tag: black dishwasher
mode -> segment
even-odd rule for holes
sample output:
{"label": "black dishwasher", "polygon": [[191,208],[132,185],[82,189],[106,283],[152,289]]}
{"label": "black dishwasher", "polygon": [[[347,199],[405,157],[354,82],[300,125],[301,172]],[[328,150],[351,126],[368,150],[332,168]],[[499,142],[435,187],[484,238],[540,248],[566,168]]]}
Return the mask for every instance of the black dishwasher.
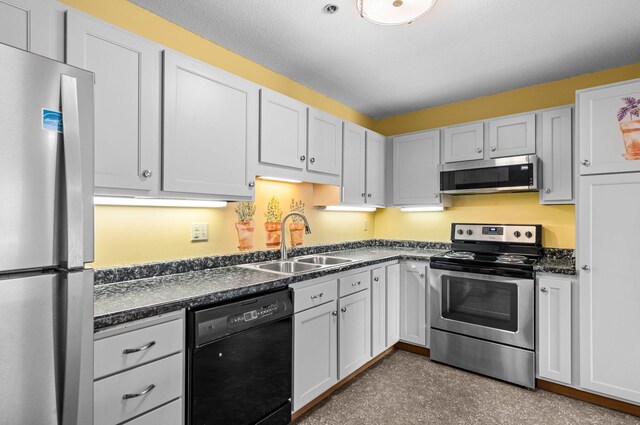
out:
{"label": "black dishwasher", "polygon": [[198,310],[191,310],[188,315],[189,333],[187,364],[187,420],[189,425],[212,425],[216,424],[243,425],[255,424],[266,425],[278,425],[289,424],[291,417],[292,348],[292,310],[291,293],[287,290],[251,298],[245,300]]}

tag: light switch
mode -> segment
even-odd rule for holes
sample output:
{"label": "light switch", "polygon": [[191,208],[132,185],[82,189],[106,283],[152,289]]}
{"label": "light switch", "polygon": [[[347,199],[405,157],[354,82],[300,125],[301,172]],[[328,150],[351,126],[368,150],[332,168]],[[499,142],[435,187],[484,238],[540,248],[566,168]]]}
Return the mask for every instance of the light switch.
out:
{"label": "light switch", "polygon": [[208,223],[192,223],[191,234],[191,241],[208,241]]}

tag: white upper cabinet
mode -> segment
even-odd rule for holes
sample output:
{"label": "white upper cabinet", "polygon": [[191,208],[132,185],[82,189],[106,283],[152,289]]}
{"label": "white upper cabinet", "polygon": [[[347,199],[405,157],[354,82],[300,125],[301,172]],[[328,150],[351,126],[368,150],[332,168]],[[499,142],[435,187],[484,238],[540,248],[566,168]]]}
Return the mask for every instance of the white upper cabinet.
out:
{"label": "white upper cabinet", "polygon": [[483,159],[484,135],[484,122],[475,123],[446,128],[444,131],[444,140],[443,144],[444,152],[444,163],[461,161]]}
{"label": "white upper cabinet", "polygon": [[259,159],[260,163],[283,167],[300,171],[306,169],[307,159],[306,143],[307,133],[307,106],[301,102],[271,90],[262,88],[260,96],[260,136]]}
{"label": "white upper cabinet", "polygon": [[640,173],[622,173],[581,177],[578,202],[578,259],[580,310],[580,385],[584,388],[627,400],[640,404],[640,285],[636,264],[639,252],[637,242],[640,238],[640,226],[636,225],[640,208]]}
{"label": "white upper cabinet", "polygon": [[163,190],[204,195],[251,197],[253,190],[253,178],[248,170],[249,156],[256,150],[258,139],[259,87],[245,80],[196,60],[170,51],[164,52],[163,135]]}
{"label": "white upper cabinet", "polygon": [[541,112],[542,137],[540,157],[542,166],[542,188],[540,192],[540,203],[545,204],[573,203],[573,156],[572,107],[565,107]]}
{"label": "white upper cabinet", "polygon": [[578,165],[581,175],[620,172],[640,171],[640,80],[633,81],[578,91],[576,100],[577,108],[579,148]]}
{"label": "white upper cabinet", "polygon": [[440,162],[440,130],[433,130],[424,132],[394,137],[393,142],[393,204],[397,206],[410,205],[422,205],[437,204],[441,202],[438,166]]}
{"label": "white upper cabinet", "polygon": [[350,204],[361,205],[365,203],[366,193],[365,189],[366,133],[366,129],[345,121],[344,126],[343,151],[342,178],[342,187],[341,200],[343,204]]}
{"label": "white upper cabinet", "polygon": [[160,47],[144,39],[98,20],[70,11],[67,15],[66,42],[67,63],[95,73],[94,99],[95,103],[95,182],[97,194],[104,193],[104,188],[131,189],[138,191],[147,191],[157,188],[160,175],[159,164],[160,130]]}
{"label": "white upper cabinet", "polygon": [[538,365],[538,373],[540,377],[571,385],[572,382],[572,278],[564,278],[544,276],[539,276],[537,284],[538,289],[537,296],[537,304],[538,353],[537,357]]}
{"label": "white upper cabinet", "polygon": [[381,206],[385,206],[385,159],[386,141],[385,137],[377,133],[367,130],[366,135],[366,198],[366,204]]}
{"label": "white upper cabinet", "polygon": [[50,36],[49,32],[50,26],[51,8],[52,2],[48,0],[0,0],[0,42],[15,47],[45,56],[50,56],[50,48],[49,44]]}
{"label": "white upper cabinet", "polygon": [[489,158],[495,158],[522,155],[534,154],[536,145],[535,121],[535,114],[528,114],[495,119],[489,121]]}
{"label": "white upper cabinet", "polygon": [[340,175],[342,164],[342,121],[336,117],[315,108],[308,107],[308,160],[307,167],[308,171],[337,175]]}

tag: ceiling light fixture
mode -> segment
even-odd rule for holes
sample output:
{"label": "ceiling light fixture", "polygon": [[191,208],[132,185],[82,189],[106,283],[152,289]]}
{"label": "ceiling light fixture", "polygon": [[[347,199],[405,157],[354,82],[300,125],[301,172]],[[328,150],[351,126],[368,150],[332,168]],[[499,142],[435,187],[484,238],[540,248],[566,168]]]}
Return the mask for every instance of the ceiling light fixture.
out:
{"label": "ceiling light fixture", "polygon": [[370,22],[382,25],[395,25],[408,24],[420,18],[428,13],[433,7],[437,0],[356,0],[357,9],[361,16]]}
{"label": "ceiling light fixture", "polygon": [[94,196],[94,205],[125,206],[165,207],[179,207],[202,208],[223,208],[227,206],[227,201],[221,201],[195,200],[173,199],[145,198],[121,197]]}

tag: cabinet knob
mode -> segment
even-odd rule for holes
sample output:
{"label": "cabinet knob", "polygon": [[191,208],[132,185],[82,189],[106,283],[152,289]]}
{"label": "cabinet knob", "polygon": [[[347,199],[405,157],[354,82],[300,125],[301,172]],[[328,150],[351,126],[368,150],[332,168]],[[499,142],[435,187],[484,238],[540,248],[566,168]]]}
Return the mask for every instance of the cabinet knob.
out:
{"label": "cabinet knob", "polygon": [[580,268],[584,271],[589,271],[590,269],[591,268],[587,265],[584,265]]}
{"label": "cabinet knob", "polygon": [[364,197],[365,197],[366,194],[365,193],[361,193],[361,196]]}
{"label": "cabinet knob", "polygon": [[423,273],[419,273],[420,278],[424,278],[425,276],[425,274]]}
{"label": "cabinet knob", "polygon": [[497,151],[496,150],[496,147],[495,146],[491,146],[490,150],[493,152]]}
{"label": "cabinet knob", "polygon": [[482,153],[482,148],[477,148],[476,151],[478,153]]}
{"label": "cabinet knob", "polygon": [[315,158],[313,157],[311,157],[309,161],[311,162],[309,163],[314,163],[315,162]]}
{"label": "cabinet knob", "polygon": [[304,161],[306,158],[306,156],[305,155],[301,155],[300,157],[300,161]]}
{"label": "cabinet knob", "polygon": [[540,291],[544,293],[547,293],[548,291],[549,290],[545,287],[541,287],[543,288],[540,288]]}
{"label": "cabinet knob", "polygon": [[437,198],[441,195],[439,193],[435,193],[434,196],[434,198]]}
{"label": "cabinet knob", "polygon": [[368,196],[367,197],[371,198],[372,196],[372,194],[370,193],[366,195]]}
{"label": "cabinet knob", "polygon": [[248,183],[248,187],[253,188],[255,186],[255,182],[253,181],[251,181]]}
{"label": "cabinet knob", "polygon": [[337,316],[338,312],[336,311],[332,311],[332,316]]}
{"label": "cabinet knob", "polygon": [[345,313],[346,311],[347,313],[347,308],[346,307],[342,307],[341,310],[341,312]]}
{"label": "cabinet knob", "polygon": [[582,165],[587,167],[590,166],[590,161],[585,159],[586,160],[582,160]]}
{"label": "cabinet knob", "polygon": [[152,175],[152,171],[150,170],[145,170],[142,172],[142,176],[146,178],[150,178]]}
{"label": "cabinet knob", "polygon": [[548,194],[551,193],[551,189],[549,188],[544,188],[544,192]]}
{"label": "cabinet knob", "polygon": [[373,280],[376,282],[380,281],[379,280],[379,277],[376,276],[376,278],[375,276]]}

